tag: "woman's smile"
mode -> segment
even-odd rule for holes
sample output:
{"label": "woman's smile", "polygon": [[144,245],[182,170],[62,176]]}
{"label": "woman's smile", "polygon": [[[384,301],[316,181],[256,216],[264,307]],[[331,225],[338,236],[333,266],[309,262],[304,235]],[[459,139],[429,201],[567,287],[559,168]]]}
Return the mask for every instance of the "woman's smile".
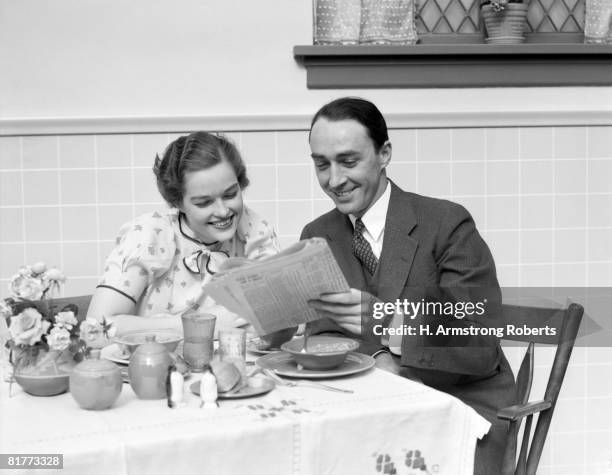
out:
{"label": "woman's smile", "polygon": [[188,173],[184,176],[184,195],[181,210],[185,215],[187,223],[197,239],[208,244],[221,241],[226,241],[234,237],[243,209],[242,192],[235,171],[229,162],[225,160],[211,167]]}
{"label": "woman's smile", "polygon": [[226,229],[232,225],[233,223],[234,215],[232,215],[228,217],[221,220],[212,220],[208,222],[208,224],[213,226],[218,229]]}

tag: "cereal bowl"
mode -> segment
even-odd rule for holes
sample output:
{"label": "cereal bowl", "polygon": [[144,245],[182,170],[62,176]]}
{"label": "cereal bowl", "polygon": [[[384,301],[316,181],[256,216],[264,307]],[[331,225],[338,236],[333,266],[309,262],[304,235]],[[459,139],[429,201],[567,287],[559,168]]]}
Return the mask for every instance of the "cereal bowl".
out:
{"label": "cereal bowl", "polygon": [[293,339],[281,345],[281,349],[291,355],[296,364],[303,366],[305,369],[316,370],[327,370],[335,368],[343,364],[348,353],[358,348],[359,343],[352,339],[341,337],[322,335],[316,335],[308,338],[307,347],[304,351],[304,338]]}
{"label": "cereal bowl", "polygon": [[133,354],[137,347],[146,342],[146,335],[154,335],[156,342],[163,344],[170,353],[175,351],[179,343],[184,338],[179,333],[171,330],[139,330],[127,332],[115,338],[114,342],[120,345],[129,355]]}

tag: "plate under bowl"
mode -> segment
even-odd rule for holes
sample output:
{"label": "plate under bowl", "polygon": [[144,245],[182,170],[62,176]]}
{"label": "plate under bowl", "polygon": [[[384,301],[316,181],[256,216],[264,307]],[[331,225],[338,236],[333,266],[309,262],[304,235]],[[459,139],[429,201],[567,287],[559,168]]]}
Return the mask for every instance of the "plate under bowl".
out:
{"label": "plate under bowl", "polygon": [[350,352],[341,366],[328,370],[312,370],[298,367],[290,354],[284,352],[280,352],[259,357],[256,361],[256,365],[261,368],[271,370],[280,376],[304,379],[326,379],[343,377],[360,373],[370,370],[375,364],[374,358],[368,355],[354,352]]}
{"label": "plate under bowl", "polygon": [[137,331],[131,331],[114,338],[114,342],[127,350],[131,354],[135,351],[137,347],[146,342],[147,335],[155,335],[155,341],[164,345],[171,353],[175,351],[179,343],[184,338],[178,333],[171,330],[139,330]]}

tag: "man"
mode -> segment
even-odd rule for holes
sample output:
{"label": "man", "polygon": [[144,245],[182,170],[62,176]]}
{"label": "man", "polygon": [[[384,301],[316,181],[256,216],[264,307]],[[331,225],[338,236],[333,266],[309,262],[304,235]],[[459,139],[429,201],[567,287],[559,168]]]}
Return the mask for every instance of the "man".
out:
{"label": "man", "polygon": [[[322,107],[313,117],[310,133],[311,154],[320,186],[337,207],[305,226],[301,238],[322,237],[326,239],[351,288],[350,292],[324,295],[310,305],[326,317],[312,326],[314,331],[338,330],[362,340],[361,351],[377,355],[377,365],[424,383],[453,395],[470,405],[493,424],[491,431],[477,444],[475,473],[490,474],[499,473],[506,437],[506,425],[496,419],[497,408],[515,404],[515,387],[511,370],[495,337],[471,336],[458,341],[452,337],[402,336],[400,341],[395,337],[382,336],[373,330],[376,324],[399,326],[403,323],[440,323],[445,317],[420,314],[406,318],[399,311],[377,322],[371,312],[376,303],[401,301],[446,303],[466,300],[472,303],[480,296],[493,306],[501,300],[494,262],[487,246],[478,233],[470,214],[458,204],[402,191],[385,174],[393,152],[384,118],[374,104],[359,98],[340,98]],[[481,326],[477,318],[454,318],[449,326]]]}

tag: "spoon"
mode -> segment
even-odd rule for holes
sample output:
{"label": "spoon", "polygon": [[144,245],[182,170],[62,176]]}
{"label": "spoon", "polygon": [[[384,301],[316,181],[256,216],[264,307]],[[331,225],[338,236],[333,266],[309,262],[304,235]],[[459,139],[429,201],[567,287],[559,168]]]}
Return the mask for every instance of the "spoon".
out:
{"label": "spoon", "polygon": [[[304,331],[303,342],[303,346],[300,352],[303,353],[307,353],[307,347],[308,339],[310,332],[308,327],[307,325]],[[303,369],[303,365],[302,365],[298,363],[297,366],[298,371],[304,370]]]}
{"label": "spoon", "polygon": [[310,332],[308,327],[306,327],[304,331],[303,340],[303,346],[301,350],[301,353],[307,353],[307,349],[308,339],[310,335]]}

